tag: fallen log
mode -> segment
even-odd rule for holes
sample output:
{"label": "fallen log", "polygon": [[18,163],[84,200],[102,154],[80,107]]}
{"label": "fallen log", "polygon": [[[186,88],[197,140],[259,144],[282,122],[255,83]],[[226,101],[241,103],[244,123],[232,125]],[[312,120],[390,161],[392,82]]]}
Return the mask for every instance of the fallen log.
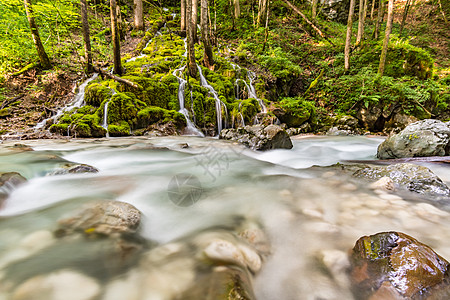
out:
{"label": "fallen log", "polygon": [[134,83],[129,80],[122,78],[104,71],[94,66],[93,68],[95,72],[99,73],[102,77],[106,77],[112,79],[116,81],[127,85],[137,89],[141,89],[141,87]]}

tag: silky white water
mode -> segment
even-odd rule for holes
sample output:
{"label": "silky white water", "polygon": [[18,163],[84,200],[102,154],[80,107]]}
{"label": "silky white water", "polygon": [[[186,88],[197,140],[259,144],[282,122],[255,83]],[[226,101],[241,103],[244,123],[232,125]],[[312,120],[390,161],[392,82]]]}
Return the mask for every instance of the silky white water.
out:
{"label": "silky white water", "polygon": [[[125,299],[134,294],[136,299],[177,299],[187,291],[197,289],[195,276],[207,268],[197,262],[204,250],[198,241],[208,234],[223,235],[225,231],[233,234],[240,225],[250,223],[260,227],[270,241],[270,253],[264,257],[261,270],[254,275],[253,287],[257,299],[352,299],[345,271],[348,264],[345,256],[359,237],[382,231],[402,231],[427,244],[445,258],[450,259],[450,216],[449,211],[426,202],[410,201],[393,194],[374,193],[366,184],[330,168],[308,168],[313,165],[326,166],[347,160],[374,159],[380,139],[361,137],[295,137],[293,150],[254,152],[235,144],[211,138],[183,137],[149,138],[148,137],[72,140],[39,140],[26,142],[34,151],[14,151],[13,142],[2,143],[0,150],[0,172],[17,171],[27,178],[28,182],[12,191],[0,210],[0,299],[14,299],[30,285],[43,277],[54,286],[66,287],[65,278],[73,278],[71,286],[83,283],[85,292],[91,291],[99,299]],[[123,201],[133,205],[143,213],[140,235],[151,242],[136,258],[151,256],[151,263],[143,269],[133,259],[122,266],[110,252],[114,248],[107,239],[57,239],[50,234],[57,228],[57,221],[84,203],[98,199]],[[168,189],[172,178],[179,173],[191,174],[199,179],[203,191],[197,202],[187,207],[176,206],[169,198]],[[98,169],[99,173],[49,175],[68,161],[88,164]],[[77,291],[61,289],[64,298],[77,299]],[[448,168],[434,165],[437,174],[447,173],[446,181],[448,185]],[[146,273],[153,279],[142,285],[140,278]],[[37,299],[49,299],[37,292]]]}

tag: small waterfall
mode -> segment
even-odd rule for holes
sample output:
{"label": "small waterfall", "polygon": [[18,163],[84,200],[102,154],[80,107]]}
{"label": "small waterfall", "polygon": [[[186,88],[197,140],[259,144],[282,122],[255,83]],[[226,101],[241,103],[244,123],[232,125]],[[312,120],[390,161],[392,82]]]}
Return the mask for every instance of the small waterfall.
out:
{"label": "small waterfall", "polygon": [[[214,89],[207,81],[202,72],[201,68],[197,63],[197,67],[199,71],[201,83],[201,85],[209,90],[215,100],[215,105],[217,118],[217,122],[218,134],[220,134],[223,125],[222,122],[222,107],[224,108],[226,116],[227,117],[228,114],[227,109],[224,103],[219,98],[217,93]],[[225,118],[225,122],[226,122],[226,118]]]}
{"label": "small waterfall", "polygon": [[194,135],[204,137],[204,135],[195,125],[190,119],[188,110],[184,107],[185,101],[185,89],[187,81],[181,77],[176,74],[184,70],[185,66],[184,66],[180,68],[175,70],[172,74],[176,77],[179,83],[178,93],[178,97],[180,109],[179,112],[183,114],[186,120],[187,125],[186,130],[187,134],[190,135]]}
{"label": "small waterfall", "polygon": [[112,92],[111,97],[109,100],[105,102],[104,107],[103,122],[101,126],[106,130],[106,137],[109,137],[108,124],[107,117],[108,119],[108,109],[109,103],[112,99],[112,96],[116,94],[116,92],[114,89],[110,88],[111,92]]}
{"label": "small waterfall", "polygon": [[91,77],[84,81],[78,88],[78,92],[74,97],[72,103],[67,106],[63,108],[59,109],[55,115],[40,122],[36,124],[34,128],[35,132],[40,130],[44,128],[46,124],[50,118],[54,122],[61,116],[62,116],[64,112],[69,111],[76,107],[81,107],[84,103],[85,89],[89,83],[98,77],[98,73],[94,73]]}
{"label": "small waterfall", "polygon": [[[155,38],[158,36],[161,36],[162,34],[160,30],[159,30],[155,33],[154,37],[149,40],[146,44],[141,52],[138,56],[130,58],[131,59],[126,60],[127,64],[129,62],[136,61],[136,59],[142,58],[147,56],[147,55],[143,53],[143,50],[146,49],[153,40]],[[165,22],[163,28],[165,28],[166,27],[166,23]]]}
{"label": "small waterfall", "polygon": [[257,97],[256,92],[256,91],[253,85],[253,81],[256,77],[256,74],[253,72],[249,70],[248,70],[247,74],[248,76],[249,82],[248,86],[246,82],[246,86],[248,87],[249,94],[249,98],[255,98],[258,102],[261,108],[261,112],[263,113],[267,113],[267,109],[263,101]]}

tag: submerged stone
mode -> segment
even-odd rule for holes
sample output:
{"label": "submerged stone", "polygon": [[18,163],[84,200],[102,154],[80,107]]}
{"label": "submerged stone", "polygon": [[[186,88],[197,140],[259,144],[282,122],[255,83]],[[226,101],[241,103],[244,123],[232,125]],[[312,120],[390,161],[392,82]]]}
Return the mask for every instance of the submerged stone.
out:
{"label": "submerged stone", "polygon": [[254,150],[288,149],[293,148],[292,142],[287,132],[278,125],[270,125],[266,126],[260,125],[256,125],[252,126],[247,126],[236,129],[226,129],[222,130],[219,136],[220,139],[231,140],[236,141]]}
{"label": "submerged stone", "polygon": [[[361,237],[356,243],[351,254],[351,278],[356,299],[446,299],[449,295],[448,290],[449,275],[448,271],[449,263],[443,258],[434,252],[430,247],[403,233],[397,232],[382,232],[374,235]],[[447,297],[441,298],[445,294]]]}
{"label": "submerged stone", "polygon": [[4,173],[0,173],[0,207],[5,199],[6,199],[10,191],[14,188],[22,184],[27,181],[23,176],[16,172],[6,172]]}
{"label": "submerged stone", "polygon": [[450,127],[448,124],[438,120],[427,119],[410,124],[403,130],[399,133],[388,138],[378,147],[377,158],[384,159],[410,157],[439,156],[450,155]]}
{"label": "submerged stone", "polygon": [[100,235],[110,235],[114,233],[135,233],[139,226],[141,218],[141,213],[132,205],[127,203],[116,201],[102,201],[86,204],[80,211],[75,213],[71,216],[60,220],[58,223],[59,227],[56,233],[59,237],[60,236],[76,232],[81,232],[87,235],[91,235],[95,234]]}
{"label": "submerged stone", "polygon": [[58,169],[50,173],[49,175],[60,175],[71,174],[90,173],[95,173],[99,172],[99,170],[92,166],[85,164],[65,164],[65,165]]}
{"label": "submerged stone", "polygon": [[[353,173],[353,176],[366,179],[379,180],[385,177],[390,178],[396,185],[413,192],[429,196],[442,196],[446,197],[450,196],[450,188],[428,168],[423,166],[407,163],[401,163],[387,166],[368,166]],[[392,190],[392,188],[387,188],[388,190]]]}

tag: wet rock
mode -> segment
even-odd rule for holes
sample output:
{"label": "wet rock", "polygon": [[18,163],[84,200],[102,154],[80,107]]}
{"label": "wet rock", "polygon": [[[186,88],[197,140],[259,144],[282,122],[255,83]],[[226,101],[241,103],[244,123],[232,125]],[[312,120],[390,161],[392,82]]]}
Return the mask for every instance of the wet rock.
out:
{"label": "wet rock", "polygon": [[70,300],[90,300],[97,299],[101,290],[100,284],[94,279],[78,272],[70,270],[62,270],[45,275],[37,276],[26,281],[17,287],[14,291],[11,300],[59,300],[63,299]]}
{"label": "wet rock", "polygon": [[23,176],[16,172],[6,172],[4,173],[0,173],[0,207],[11,191],[14,188],[22,184],[27,181]]}
{"label": "wet rock", "polygon": [[409,125],[399,133],[390,137],[383,142],[378,148],[377,156],[382,159],[412,157],[435,156],[444,156],[450,154],[450,125],[438,120],[427,119],[413,123]]}
{"label": "wet rock", "polygon": [[99,172],[99,170],[92,166],[85,164],[65,164],[60,168],[50,173],[49,175],[62,175],[71,174],[90,173],[95,173]]}
{"label": "wet rock", "polygon": [[361,178],[379,180],[384,177],[389,177],[396,185],[413,192],[429,196],[442,196],[446,197],[450,196],[450,188],[438,177],[429,169],[426,167],[408,163],[402,163],[386,166],[370,166],[360,169],[353,173],[353,176]]}
{"label": "wet rock", "polygon": [[76,232],[81,232],[87,235],[110,235],[114,233],[134,233],[137,231],[141,218],[141,213],[132,205],[127,203],[116,201],[102,201],[100,202],[90,203],[86,205],[78,212],[69,217],[63,219],[58,222],[59,227],[55,233],[60,236]]}
{"label": "wet rock", "polygon": [[354,134],[349,130],[342,130],[337,127],[332,127],[327,131],[326,135],[331,136],[346,136]]}
{"label": "wet rock", "polygon": [[369,185],[370,188],[374,190],[390,191],[394,191],[395,189],[395,184],[393,180],[389,177],[385,176],[381,178]]}
{"label": "wet rock", "polygon": [[448,297],[449,264],[446,260],[434,252],[430,247],[403,233],[397,232],[384,232],[360,238],[356,243],[351,254],[351,278],[356,299],[445,299],[449,297],[436,298],[437,295],[441,296],[445,293]]}
{"label": "wet rock", "polygon": [[266,126],[258,125],[247,126],[236,129],[226,129],[222,130],[219,136],[220,139],[231,140],[236,141],[254,150],[286,149],[291,149],[293,146],[288,134],[284,129],[277,125],[270,125]]}
{"label": "wet rock", "polygon": [[196,278],[196,286],[183,294],[182,299],[189,300],[205,299],[206,300],[252,300],[256,298],[253,292],[250,275],[246,272],[240,269],[231,268],[224,266],[218,266],[213,269],[211,273],[202,275]]}

